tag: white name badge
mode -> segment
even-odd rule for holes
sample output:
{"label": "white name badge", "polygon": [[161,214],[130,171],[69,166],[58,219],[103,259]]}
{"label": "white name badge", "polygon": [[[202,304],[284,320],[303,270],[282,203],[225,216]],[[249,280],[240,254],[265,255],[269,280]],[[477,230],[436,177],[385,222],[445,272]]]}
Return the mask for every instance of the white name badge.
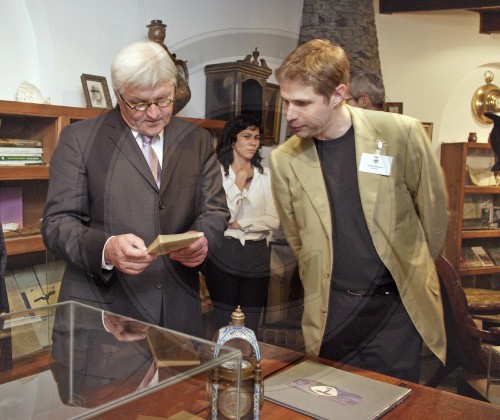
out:
{"label": "white name badge", "polygon": [[390,175],[393,157],[384,155],[376,154],[362,153],[361,159],[359,167],[359,171],[362,172],[371,173],[386,176]]}

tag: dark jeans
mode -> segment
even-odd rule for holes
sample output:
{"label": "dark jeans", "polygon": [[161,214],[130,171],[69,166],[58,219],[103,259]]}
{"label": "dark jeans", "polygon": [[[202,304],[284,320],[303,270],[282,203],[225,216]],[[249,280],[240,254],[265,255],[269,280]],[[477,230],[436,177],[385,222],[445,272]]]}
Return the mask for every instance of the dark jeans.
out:
{"label": "dark jeans", "polygon": [[268,291],[270,276],[269,272],[270,258],[270,253],[266,240],[258,241],[247,241],[243,247],[237,239],[225,238],[222,246],[216,257],[208,259],[206,263],[204,273],[208,290],[214,307],[217,323],[216,327],[220,328],[228,325],[231,319],[231,314],[239,305],[245,316],[245,326],[253,330],[257,336],[260,323],[261,314],[267,302]]}
{"label": "dark jeans", "polygon": [[332,290],[330,298],[330,310],[327,325],[320,352],[320,356],[391,376],[415,382],[419,382],[422,339],[416,330],[397,293],[392,293],[385,296],[376,295],[372,296],[355,296],[344,291]]}

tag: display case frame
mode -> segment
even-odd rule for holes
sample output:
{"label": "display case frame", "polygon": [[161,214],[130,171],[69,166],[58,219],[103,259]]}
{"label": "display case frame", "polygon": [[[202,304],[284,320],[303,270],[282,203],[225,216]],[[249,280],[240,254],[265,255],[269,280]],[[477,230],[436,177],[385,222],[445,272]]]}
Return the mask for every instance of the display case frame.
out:
{"label": "display case frame", "polygon": [[181,394],[184,398],[173,398],[165,417],[188,413],[193,416],[210,417],[210,402],[207,387],[210,371],[228,362],[240,367],[243,353],[239,350],[100,310],[83,304],[72,301],[34,309],[0,315],[0,393],[12,403],[2,413],[13,418],[61,418],[81,419],[92,418],[166,388],[172,388],[172,394]]}

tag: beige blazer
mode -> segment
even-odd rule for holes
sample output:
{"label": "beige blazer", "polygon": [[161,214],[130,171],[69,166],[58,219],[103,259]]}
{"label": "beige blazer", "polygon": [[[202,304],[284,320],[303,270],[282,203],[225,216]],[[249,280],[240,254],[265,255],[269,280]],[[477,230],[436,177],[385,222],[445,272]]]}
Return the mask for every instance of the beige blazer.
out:
{"label": "beige blazer", "polygon": [[[360,197],[365,219],[377,253],[394,278],[404,305],[416,328],[427,345],[443,363],[446,355],[446,341],[441,294],[434,263],[444,244],[447,231],[447,201],[442,170],[429,141],[417,119],[397,114],[364,110],[346,105],[351,115],[354,128],[357,166],[363,153],[374,154],[379,140],[384,142],[382,154],[394,157],[389,177],[358,171]],[[271,153],[270,162],[272,187],[277,209],[285,235],[297,258],[305,296],[302,325],[307,353],[318,355],[326,323],[330,289],[330,279],[334,262],[331,215],[326,189],[314,140],[294,136]]]}

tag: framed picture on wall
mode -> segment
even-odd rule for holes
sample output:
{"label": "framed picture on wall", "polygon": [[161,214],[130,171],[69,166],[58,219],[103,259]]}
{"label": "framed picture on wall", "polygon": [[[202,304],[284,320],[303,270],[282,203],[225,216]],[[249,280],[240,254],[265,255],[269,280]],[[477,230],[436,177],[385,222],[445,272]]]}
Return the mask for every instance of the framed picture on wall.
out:
{"label": "framed picture on wall", "polygon": [[282,102],[279,93],[279,86],[271,83],[267,83],[265,91],[264,106],[265,111],[263,124],[264,134],[265,138],[263,144],[272,146],[279,143],[281,122],[281,118]]}
{"label": "framed picture on wall", "polygon": [[429,122],[422,122],[422,125],[430,140],[432,141],[432,135],[433,127],[433,123]]}
{"label": "framed picture on wall", "polygon": [[112,109],[112,103],[107,83],[106,78],[102,76],[91,75],[87,74],[81,74],[81,80],[83,89],[88,109],[89,108],[97,108]]}
{"label": "framed picture on wall", "polygon": [[401,102],[386,102],[385,105],[385,111],[395,113],[402,114],[403,112],[403,103]]}

